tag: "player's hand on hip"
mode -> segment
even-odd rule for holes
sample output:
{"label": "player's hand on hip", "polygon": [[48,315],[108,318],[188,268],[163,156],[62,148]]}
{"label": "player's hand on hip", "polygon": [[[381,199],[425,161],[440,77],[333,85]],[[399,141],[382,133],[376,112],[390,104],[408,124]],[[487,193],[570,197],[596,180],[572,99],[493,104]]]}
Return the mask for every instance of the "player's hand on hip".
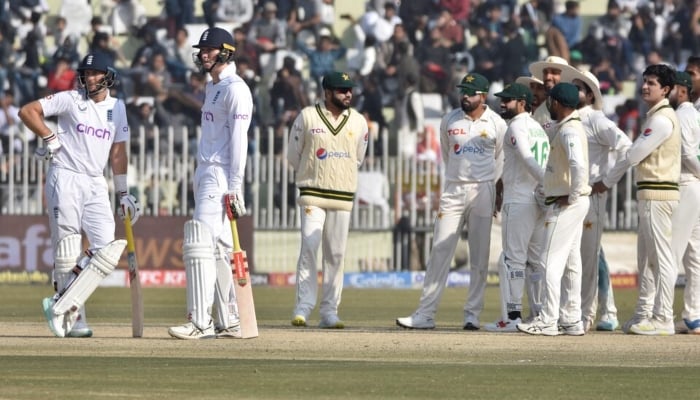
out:
{"label": "player's hand on hip", "polygon": [[43,138],[44,143],[44,147],[37,147],[34,153],[36,158],[43,160],[50,160],[54,155],[61,147],[61,144],[56,133],[51,133],[51,134]]}
{"label": "player's hand on hip", "polygon": [[117,209],[117,213],[121,220],[125,220],[127,211],[129,213],[130,219],[132,224],[136,223],[141,214],[140,204],[136,198],[132,194],[122,193],[120,199],[120,203]]}
{"label": "player's hand on hip", "polygon": [[224,205],[226,209],[229,219],[236,219],[241,217],[246,214],[245,201],[242,192],[239,190],[234,190],[226,193],[224,197]]}

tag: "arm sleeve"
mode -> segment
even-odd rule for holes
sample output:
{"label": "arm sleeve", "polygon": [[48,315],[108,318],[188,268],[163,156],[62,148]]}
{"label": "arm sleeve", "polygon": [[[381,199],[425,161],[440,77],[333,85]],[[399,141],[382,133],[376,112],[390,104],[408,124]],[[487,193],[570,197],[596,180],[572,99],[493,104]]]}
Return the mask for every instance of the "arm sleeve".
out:
{"label": "arm sleeve", "polygon": [[424,108],[422,100],[421,93],[417,91],[413,91],[410,98],[412,110],[414,110],[416,122],[416,129],[420,132],[424,130],[425,126],[425,119]]}
{"label": "arm sleeve", "polygon": [[506,131],[508,127],[505,121],[501,117],[496,117],[494,122],[496,129],[495,157],[495,177],[494,182],[500,179],[502,175],[503,171],[504,164],[503,143]]}
{"label": "arm sleeve", "polygon": [[562,144],[566,153],[569,165],[571,181],[570,186],[569,203],[575,202],[581,194],[583,190],[585,177],[588,173],[588,166],[585,159],[582,140],[586,140],[579,135],[577,131],[570,129],[562,129],[561,134]]}
{"label": "arm sleeve", "polygon": [[[683,167],[684,167],[697,178],[700,178],[700,161],[698,158],[698,148],[693,144],[697,141],[693,138],[698,137],[698,132],[695,132],[698,128],[697,122],[684,117],[679,113],[679,120],[682,137],[681,159]],[[693,113],[694,117],[697,113]]]}
{"label": "arm sleeve", "polygon": [[369,133],[369,129],[365,119],[362,115],[358,114],[358,118],[362,118],[363,125],[361,137],[357,141],[357,164],[358,168],[363,164],[367,149],[368,143]]}
{"label": "arm sleeve", "polygon": [[242,188],[247,158],[248,136],[248,132],[252,117],[252,111],[253,107],[252,96],[245,83],[241,82],[237,84],[232,97],[231,111],[228,116],[231,137],[230,148],[230,157],[229,190],[239,191]]}
{"label": "arm sleeve", "polygon": [[296,118],[291,128],[289,138],[288,151],[287,158],[290,165],[298,172],[301,158],[301,153],[304,147],[304,143],[303,114],[302,111]]}
{"label": "arm sleeve", "polygon": [[670,119],[663,117],[653,117],[649,122],[645,129],[633,143],[627,153],[627,158],[631,166],[635,166],[641,162],[667,139],[671,136],[673,129],[673,124]]}
{"label": "arm sleeve", "polygon": [[602,123],[599,132],[600,142],[612,148],[615,155],[615,160],[613,165],[604,176],[602,180],[603,184],[609,188],[616,184],[623,176],[629,167],[629,163],[627,160],[627,153],[631,145],[631,142],[621,129],[611,120],[605,118]]}
{"label": "arm sleeve", "polygon": [[440,126],[440,145],[443,164],[447,167],[449,151],[449,140],[447,132],[447,126],[449,117],[449,113],[442,118]]}
{"label": "arm sleeve", "polygon": [[539,184],[542,184],[544,179],[544,170],[537,161],[532,152],[528,142],[528,133],[518,129],[510,131],[515,140],[516,154],[519,157],[526,167],[529,174],[537,180]]}

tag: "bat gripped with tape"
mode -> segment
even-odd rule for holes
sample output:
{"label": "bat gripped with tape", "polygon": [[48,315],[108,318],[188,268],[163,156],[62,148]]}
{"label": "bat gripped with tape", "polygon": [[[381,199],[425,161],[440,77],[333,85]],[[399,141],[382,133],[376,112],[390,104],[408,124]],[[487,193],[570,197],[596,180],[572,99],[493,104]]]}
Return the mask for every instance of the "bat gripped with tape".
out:
{"label": "bat gripped with tape", "polygon": [[234,247],[231,260],[234,278],[234,287],[238,308],[240,322],[241,338],[253,338],[258,336],[258,328],[253,296],[247,260],[246,252],[241,249],[236,220],[236,216],[231,207],[230,195],[226,195],[224,200],[227,216],[229,220],[232,234]]}
{"label": "bat gripped with tape", "polygon": [[127,254],[132,307],[132,337],[142,337],[143,333],[144,318],[143,301],[138,266],[135,249],[135,243],[131,220],[130,212],[126,210],[124,221],[125,230],[127,242]]}

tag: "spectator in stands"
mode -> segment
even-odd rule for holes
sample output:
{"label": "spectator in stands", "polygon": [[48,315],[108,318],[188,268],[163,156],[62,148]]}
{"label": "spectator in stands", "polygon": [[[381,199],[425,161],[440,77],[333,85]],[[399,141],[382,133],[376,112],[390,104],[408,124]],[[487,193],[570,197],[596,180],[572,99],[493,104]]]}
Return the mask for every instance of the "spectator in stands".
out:
{"label": "spectator in stands", "polygon": [[468,23],[469,17],[471,10],[472,5],[470,1],[456,0],[439,0],[439,7],[443,10],[447,11],[456,22],[464,29],[468,27]]}
{"label": "spectator in stands", "polygon": [[629,39],[633,46],[635,52],[642,55],[646,58],[651,51],[656,49],[655,40],[656,23],[651,9],[647,4],[639,7],[636,13],[632,18],[633,23],[629,35]]}
{"label": "spectator in stands", "polygon": [[195,153],[197,146],[197,128],[201,121],[201,109],[205,98],[206,76],[197,71],[190,74],[188,80],[188,84],[181,88],[173,88],[169,91],[169,95],[165,105],[166,109],[175,115],[182,119],[182,125],[186,127],[188,132],[188,138],[190,150],[190,155]]}
{"label": "spectator in stands", "polygon": [[395,106],[395,117],[397,132],[397,142],[398,154],[405,159],[409,159],[415,156],[418,142],[418,136],[423,137],[425,126],[424,106],[421,93],[418,91],[419,75],[415,74],[408,74],[406,78],[404,94],[396,99]]}
{"label": "spectator in stands", "polygon": [[622,112],[619,116],[618,123],[618,127],[627,134],[630,139],[635,139],[639,131],[640,116],[638,100],[633,99],[627,99],[623,105]]}
{"label": "spectator in stands", "polygon": [[383,143],[383,138],[386,133],[387,126],[387,122],[383,112],[383,95],[380,89],[379,79],[379,74],[376,72],[362,78],[362,91],[359,95],[357,106],[358,111],[364,115],[368,121],[368,126],[376,126],[376,135],[372,137],[373,141],[369,144],[369,148],[373,150],[373,153],[368,153],[368,155],[382,156],[384,149]]}
{"label": "spectator in stands", "polygon": [[[310,104],[302,76],[300,71],[296,69],[295,63],[295,59],[291,57],[285,57],[283,61],[283,66],[277,73],[276,78],[270,91],[271,107],[274,117],[274,128],[275,134],[273,147],[276,154],[282,150],[284,131],[290,128],[299,111]],[[261,149],[264,153],[268,147],[265,143],[261,143]]]}
{"label": "spectator in stands", "polygon": [[301,42],[306,42],[312,36],[317,44],[322,39],[320,36],[320,26],[321,18],[320,14],[321,0],[296,0],[296,7],[292,9],[287,22],[289,28],[293,34],[297,45]]}
{"label": "spectator in stands", "polygon": [[347,49],[336,41],[331,35],[330,31],[326,29],[322,29],[320,33],[320,39],[316,49],[309,48],[303,41],[297,38],[297,46],[301,52],[305,54],[308,59],[310,74],[314,81],[318,92],[321,93],[321,78],[326,74],[335,71],[335,62],[339,59],[345,56]]}
{"label": "spectator in stands", "polygon": [[435,6],[432,0],[413,0],[411,1],[402,1],[399,8],[398,13],[408,35],[410,41],[415,46],[424,39],[425,31],[428,16],[434,12]]}
{"label": "spectator in stands", "polygon": [[453,63],[450,50],[444,43],[441,31],[437,28],[434,28],[429,31],[430,39],[423,42],[416,48],[415,56],[421,65],[420,82],[420,88],[421,92],[431,92],[446,95],[451,88]]}
{"label": "spectator in stands", "polygon": [[10,60],[12,59],[14,51],[12,47],[13,39],[12,26],[8,23],[0,22],[0,98],[5,94],[5,85],[9,83],[10,75],[13,70],[13,65]]}
{"label": "spectator in stands", "polygon": [[545,4],[548,1],[536,0],[530,0],[525,2],[521,6],[519,16],[520,20],[520,24],[523,29],[528,32],[530,37],[535,38],[541,35],[544,35],[550,25],[551,20],[551,16],[547,14],[547,10]]}
{"label": "spectator in stands", "polygon": [[260,72],[264,81],[275,73],[276,56],[278,49],[286,49],[286,26],[285,21],[278,18],[276,13],[278,8],[274,1],[267,1],[264,5],[261,13],[253,19],[249,28],[247,37],[248,41],[254,45],[259,56],[259,60],[262,71]]}
{"label": "spectator in stands", "polygon": [[[13,95],[9,90],[0,100],[0,146],[4,151],[8,153],[12,151],[19,154],[22,150],[22,141],[18,134],[18,127],[21,121],[18,115],[19,108],[15,104]],[[14,142],[10,143],[10,137],[12,133],[14,136]]]}
{"label": "spectator in stands", "polygon": [[334,0],[321,0],[319,7],[319,18],[320,27],[325,27],[332,30],[335,22],[335,11]]}
{"label": "spectator in stands", "polygon": [[[633,71],[634,56],[631,43],[628,38],[631,27],[631,20],[622,14],[622,10],[616,0],[610,0],[605,14],[595,19],[589,28],[589,34],[603,47],[616,71],[617,76],[626,77],[630,75]],[[594,64],[598,62],[598,58],[589,58],[590,62]]]}
{"label": "spectator in stands", "polygon": [[242,26],[250,22],[254,14],[254,2],[247,0],[207,0],[203,3],[203,7],[210,7],[212,8],[204,13],[208,16],[207,24],[208,23],[210,27],[217,23],[231,23],[235,26]]}
{"label": "spectator in stands", "polygon": [[139,95],[153,97],[158,102],[163,102],[167,97],[173,82],[172,76],[167,68],[166,59],[166,54],[161,52],[156,52],[151,55],[149,67],[141,76],[141,80],[138,92]]}
{"label": "spectator in stands", "polygon": [[693,87],[690,94],[690,98],[694,105],[697,110],[700,111],[700,55],[695,55],[693,56],[689,56],[686,62],[685,72],[686,72],[690,75]]}
{"label": "spectator in stands", "polygon": [[115,0],[116,3],[108,19],[109,22],[112,28],[112,34],[116,36],[134,34],[147,23],[146,10],[139,0]]}
{"label": "spectator in stands", "polygon": [[178,29],[183,28],[187,24],[193,23],[195,21],[194,14],[194,0],[163,0],[163,12],[166,18],[166,25],[168,32],[168,37],[174,37]]}
{"label": "spectator in stands", "polygon": [[65,38],[63,42],[59,44],[55,51],[52,55],[52,62],[56,63],[58,59],[63,59],[67,60],[69,64],[72,68],[76,68],[80,60],[80,55],[77,48],[78,42],[77,37],[70,35]]}
{"label": "spectator in stands", "polygon": [[464,33],[464,27],[459,24],[448,10],[442,10],[434,21],[434,27],[440,31],[444,42],[449,49],[454,52],[465,50]]}
{"label": "spectator in stands", "polygon": [[558,29],[563,36],[569,49],[575,46],[580,41],[583,21],[579,13],[580,11],[580,6],[579,1],[571,0],[565,2],[565,12],[554,16],[552,20],[552,27]]}
{"label": "spectator in stands", "polygon": [[232,30],[234,41],[234,45],[236,49],[236,57],[245,56],[250,66],[258,77],[261,74],[258,54],[256,46],[248,40],[247,30],[241,27],[237,27]]}
{"label": "spectator in stands", "polygon": [[140,154],[140,147],[141,143],[140,138],[143,137],[145,146],[144,151],[147,154],[152,154],[154,150],[154,144],[157,128],[154,119],[155,110],[152,98],[138,98],[134,101],[127,104],[126,109],[128,117],[128,121],[131,133],[130,148],[132,153],[136,154]]}
{"label": "spectator in stands", "polygon": [[502,59],[501,78],[503,82],[514,82],[517,77],[524,73],[529,60],[527,55],[524,41],[516,21],[510,20],[503,25],[503,31],[504,35],[502,45],[499,46]]}
{"label": "spectator in stands", "polygon": [[622,89],[622,82],[618,79],[616,70],[613,66],[610,59],[606,57],[600,57],[597,64],[592,65],[591,72],[599,79],[600,89],[603,94],[614,94],[619,93]]}
{"label": "spectator in stands", "polygon": [[72,89],[75,87],[77,76],[77,71],[72,68],[70,59],[64,56],[60,56],[55,60],[55,64],[51,66],[48,73],[47,86],[48,92],[49,94]]}
{"label": "spectator in stands", "polygon": [[167,41],[165,46],[168,51],[166,62],[175,82],[185,84],[187,80],[188,75],[197,69],[194,63],[192,55],[192,48],[189,42],[189,32],[185,26],[177,28],[173,39]]}
{"label": "spectator in stands", "polygon": [[156,33],[156,27],[150,25],[146,25],[139,30],[137,38],[140,38],[143,42],[141,46],[136,51],[131,63],[131,69],[140,69],[147,68],[150,62],[152,55],[156,53],[167,54],[167,49],[158,41]]}
{"label": "spectator in stands", "polygon": [[490,81],[494,81],[500,79],[501,57],[502,53],[494,41],[486,27],[478,25],[475,29],[475,35],[477,39],[477,43],[469,50],[475,61],[474,72],[485,76]]}

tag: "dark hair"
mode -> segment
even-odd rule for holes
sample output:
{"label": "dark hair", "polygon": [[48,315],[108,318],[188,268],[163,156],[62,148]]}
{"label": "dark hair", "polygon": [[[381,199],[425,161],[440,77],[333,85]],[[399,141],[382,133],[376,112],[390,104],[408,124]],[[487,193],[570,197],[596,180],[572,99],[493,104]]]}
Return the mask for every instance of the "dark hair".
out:
{"label": "dark hair", "polygon": [[675,70],[667,65],[661,64],[658,64],[649,66],[645,69],[643,73],[643,77],[650,76],[656,76],[661,87],[669,87],[669,93],[674,88],[675,84]]}
{"label": "dark hair", "polygon": [[691,66],[690,65],[700,68],[700,56],[689,56],[686,63],[687,66]]}

